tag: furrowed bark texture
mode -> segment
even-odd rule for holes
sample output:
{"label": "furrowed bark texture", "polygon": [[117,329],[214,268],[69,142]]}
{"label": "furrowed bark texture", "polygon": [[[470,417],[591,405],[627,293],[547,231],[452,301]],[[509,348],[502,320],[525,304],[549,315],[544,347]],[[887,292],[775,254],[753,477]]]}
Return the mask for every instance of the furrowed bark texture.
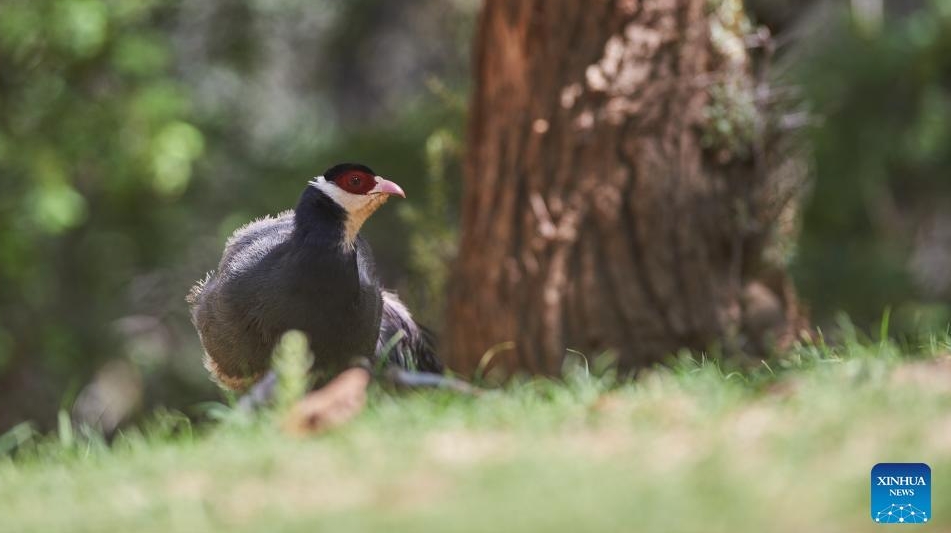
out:
{"label": "furrowed bark texture", "polygon": [[510,371],[557,373],[568,348],[590,355],[612,350],[624,369],[652,363],[682,347],[705,349],[718,342],[727,350],[760,350],[768,339],[788,334],[797,320],[795,302],[780,261],[768,261],[771,243],[794,203],[786,185],[802,174],[801,166],[773,155],[762,109],[756,103],[761,88],[752,71],[742,6],[735,0],[486,0],[479,24],[475,60],[476,87],[472,99],[460,252],[451,279],[445,350],[453,369],[472,373],[487,352],[497,352],[491,362]]}

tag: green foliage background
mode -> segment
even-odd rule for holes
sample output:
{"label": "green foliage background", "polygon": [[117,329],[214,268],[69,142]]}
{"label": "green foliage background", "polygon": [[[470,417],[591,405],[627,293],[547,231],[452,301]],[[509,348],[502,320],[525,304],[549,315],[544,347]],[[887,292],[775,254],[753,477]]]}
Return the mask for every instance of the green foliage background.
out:
{"label": "green foliage background", "polygon": [[895,306],[895,325],[908,332],[946,327],[949,319],[951,227],[951,128],[951,2],[932,0],[915,9],[906,2],[885,2],[882,19],[849,12],[840,6],[824,11],[825,26],[814,30],[818,38],[805,45],[796,75],[817,117],[812,133],[816,177],[803,219],[804,225],[796,267],[799,288],[819,318],[841,309],[846,311],[860,324],[875,320],[886,306]]}

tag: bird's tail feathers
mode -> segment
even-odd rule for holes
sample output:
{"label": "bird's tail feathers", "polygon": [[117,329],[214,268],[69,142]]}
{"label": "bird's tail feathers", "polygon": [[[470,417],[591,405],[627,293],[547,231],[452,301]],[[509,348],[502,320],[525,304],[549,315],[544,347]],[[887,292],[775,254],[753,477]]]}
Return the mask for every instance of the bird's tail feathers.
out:
{"label": "bird's tail feathers", "polygon": [[376,349],[376,356],[379,361],[389,363],[405,369],[436,373],[442,373],[445,369],[436,354],[435,338],[431,331],[415,321],[407,308],[394,292],[383,290],[382,294],[383,298],[383,308],[380,331]]}

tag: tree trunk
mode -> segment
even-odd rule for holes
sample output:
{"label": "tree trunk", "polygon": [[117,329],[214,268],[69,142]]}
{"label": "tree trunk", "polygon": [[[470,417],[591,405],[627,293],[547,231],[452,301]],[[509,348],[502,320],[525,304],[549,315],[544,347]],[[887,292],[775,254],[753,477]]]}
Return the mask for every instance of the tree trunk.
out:
{"label": "tree trunk", "polygon": [[739,0],[486,0],[479,24],[474,68],[477,81],[471,107],[460,251],[451,279],[445,349],[452,367],[465,374],[473,372],[488,352],[504,369],[557,374],[567,349],[592,355],[611,350],[625,370],[650,364],[682,347],[705,350],[717,342],[725,350],[753,352],[791,331],[797,321],[795,302],[774,242],[777,235],[790,234],[794,194],[804,173],[797,159],[779,156],[764,109],[758,103],[767,86],[755,79],[747,45],[754,43]]}

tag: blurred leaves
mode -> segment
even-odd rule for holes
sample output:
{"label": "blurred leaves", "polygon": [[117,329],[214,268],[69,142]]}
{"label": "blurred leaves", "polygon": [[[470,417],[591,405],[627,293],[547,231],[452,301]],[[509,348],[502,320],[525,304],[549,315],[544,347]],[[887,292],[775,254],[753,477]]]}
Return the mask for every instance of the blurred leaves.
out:
{"label": "blurred leaves", "polygon": [[152,163],[154,175],[154,186],[157,192],[166,196],[180,195],[185,189],[191,176],[192,163],[201,155],[204,147],[203,137],[199,130],[185,122],[172,122],[162,127],[153,140],[152,145]]}
{"label": "blurred leaves", "polygon": [[951,243],[943,235],[949,221],[940,215],[951,208],[951,13],[948,1],[935,0],[913,7],[903,2],[885,1],[881,21],[869,25],[862,14],[849,12],[842,5],[829,11],[835,15],[818,38],[807,44],[799,73],[807,96],[822,120],[812,133],[818,179],[806,212],[797,268],[800,287],[819,317],[829,316],[835,309],[844,309],[860,323],[872,323],[886,305],[896,304],[896,323],[934,322],[921,314],[946,316],[951,292],[951,278],[928,273],[951,271]]}
{"label": "blurred leaves", "polygon": [[448,185],[450,174],[458,174],[462,156],[462,143],[456,134],[446,129],[439,129],[426,139],[425,147],[427,170],[427,178],[424,203],[419,207],[410,204],[402,205],[399,214],[408,225],[417,229],[410,237],[410,268],[413,274],[408,284],[408,289],[414,305],[412,309],[417,318],[435,327],[441,326],[439,317],[444,314],[442,297],[446,290],[449,276],[450,261],[455,257],[458,238],[458,229],[455,216],[458,194],[454,194]]}
{"label": "blurred leaves", "polygon": [[[151,258],[174,254],[165,235],[170,229],[161,221],[162,197],[181,195],[188,185],[194,163],[203,154],[203,134],[190,122],[187,88],[175,81],[169,60],[171,52],[169,35],[162,32],[165,11],[175,6],[170,2],[105,2],[93,0],[34,1],[16,0],[4,2],[0,19],[0,127],[0,285],[0,313],[7,341],[2,347],[4,366],[37,369],[58,376],[87,375],[114,351],[107,325],[117,312],[116,289],[129,284],[132,265],[148,264]],[[124,254],[113,262],[110,250]],[[5,388],[16,391],[20,383]]]}
{"label": "blurred leaves", "polygon": [[86,216],[87,209],[85,198],[69,185],[62,183],[55,183],[48,186],[37,187],[27,200],[27,207],[35,222],[45,233],[56,234],[82,223]]}
{"label": "blurred leaves", "polygon": [[73,0],[54,3],[52,28],[53,42],[64,50],[73,53],[76,57],[87,58],[93,56],[102,48],[106,41],[109,21],[109,15],[107,6],[101,2],[94,0]]}

